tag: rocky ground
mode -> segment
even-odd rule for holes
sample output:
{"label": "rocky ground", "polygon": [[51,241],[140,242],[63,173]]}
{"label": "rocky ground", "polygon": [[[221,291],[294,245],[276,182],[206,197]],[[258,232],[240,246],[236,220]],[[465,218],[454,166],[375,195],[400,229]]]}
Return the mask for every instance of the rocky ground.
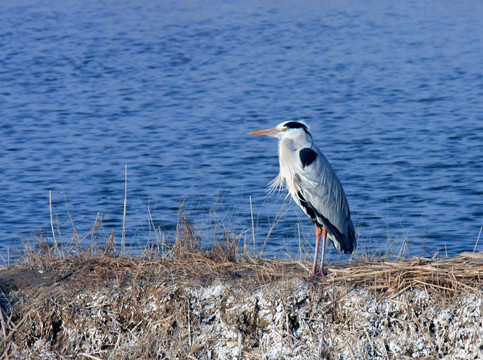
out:
{"label": "rocky ground", "polygon": [[243,257],[226,248],[206,252],[183,248],[160,257],[124,257],[104,251],[68,257],[55,256],[55,251],[32,254],[21,264],[0,269],[1,341],[0,353],[2,359],[312,359],[401,359],[406,358],[483,359],[483,253],[467,253],[452,259],[367,259],[343,265],[329,266],[331,273],[328,280],[309,277],[304,263]]}

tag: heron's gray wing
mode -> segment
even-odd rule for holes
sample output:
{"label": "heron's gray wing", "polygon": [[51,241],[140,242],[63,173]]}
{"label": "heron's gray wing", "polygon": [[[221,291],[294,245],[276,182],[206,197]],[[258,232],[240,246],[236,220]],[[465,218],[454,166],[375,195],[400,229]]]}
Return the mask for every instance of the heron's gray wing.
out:
{"label": "heron's gray wing", "polygon": [[352,252],[355,246],[355,231],[350,216],[350,209],[342,186],[335,172],[329,162],[318,148],[314,146],[310,149],[306,148],[300,150],[299,154],[301,167],[296,180],[298,184],[300,202],[299,206],[312,207],[308,211],[313,211],[319,223],[324,225],[331,237],[336,243],[336,247],[346,252]]}

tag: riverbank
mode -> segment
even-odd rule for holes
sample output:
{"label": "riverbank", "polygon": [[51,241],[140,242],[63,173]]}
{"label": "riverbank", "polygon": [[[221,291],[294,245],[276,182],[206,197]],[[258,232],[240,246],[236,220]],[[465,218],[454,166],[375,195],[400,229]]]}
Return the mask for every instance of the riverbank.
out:
{"label": "riverbank", "polygon": [[0,269],[1,305],[1,359],[122,359],[135,358],[144,359],[374,359],[429,358],[474,359],[481,358],[483,353],[482,295],[483,289],[483,253],[464,253],[457,257],[431,260],[423,258],[399,259],[365,259],[345,264],[329,266],[330,276],[327,280],[307,276],[309,263],[253,258],[238,252],[235,239],[207,250],[201,249],[192,234],[186,233],[167,252],[152,252],[138,257],[121,256],[112,248],[113,238],[102,247],[79,249],[67,256],[54,247],[43,246],[27,251],[22,264]]}

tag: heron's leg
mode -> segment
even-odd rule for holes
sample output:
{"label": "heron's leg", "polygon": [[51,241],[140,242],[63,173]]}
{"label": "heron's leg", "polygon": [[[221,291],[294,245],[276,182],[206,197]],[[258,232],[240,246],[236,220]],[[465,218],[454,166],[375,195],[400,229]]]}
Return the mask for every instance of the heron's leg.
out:
{"label": "heron's leg", "polygon": [[325,225],[322,233],[323,237],[322,250],[322,254],[320,270],[320,275],[324,277],[326,277],[326,275],[324,271],[325,253],[326,247],[327,231],[325,227]]}
{"label": "heron's leg", "polygon": [[316,247],[315,251],[314,260],[312,271],[312,276],[315,276],[316,274],[317,263],[319,250],[320,241],[322,234],[322,229],[317,225],[315,225],[316,239]]}

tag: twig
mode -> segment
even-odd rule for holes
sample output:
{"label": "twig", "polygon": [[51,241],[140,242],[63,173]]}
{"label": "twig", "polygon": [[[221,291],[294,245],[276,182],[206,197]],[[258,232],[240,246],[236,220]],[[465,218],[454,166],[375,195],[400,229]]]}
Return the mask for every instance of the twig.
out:
{"label": "twig", "polygon": [[483,226],[481,226],[480,229],[478,237],[476,242],[474,248],[473,252],[475,253],[477,248],[478,243],[480,239],[481,233],[482,235]]}
{"label": "twig", "polygon": [[81,353],[78,355],[80,355],[93,360],[102,360],[101,358],[85,353]]}
{"label": "twig", "polygon": [[158,230],[155,225],[154,222],[149,205],[147,210],[148,212],[148,217],[150,224],[152,227],[154,231],[157,243],[159,245],[160,241],[161,242],[158,234]]}
{"label": "twig", "polygon": [[126,221],[127,201],[127,187],[128,169],[127,164],[125,164],[125,190],[124,201],[123,220],[122,240],[121,249],[122,253],[125,254],[125,239],[126,225]]}
{"label": "twig", "polygon": [[285,213],[282,213],[287,203],[284,203],[281,208],[278,212],[267,234],[263,244],[260,252],[259,255],[260,256],[263,254],[265,247],[275,227],[279,222],[282,216],[285,215],[286,211]]}
{"label": "twig", "polygon": [[299,261],[303,260],[302,259],[302,250],[301,237],[300,226],[300,222],[297,223],[298,235],[298,239],[299,255]]}
{"label": "twig", "polygon": [[53,216],[52,197],[52,192],[53,191],[49,190],[49,203],[50,217],[51,227],[54,243],[56,250],[59,256],[60,259],[61,257],[61,255],[56,238],[53,220]]}
{"label": "twig", "polygon": [[187,299],[187,312],[188,330],[188,343],[190,348],[192,347],[192,343],[191,324],[190,307],[191,307],[190,299]]}
{"label": "twig", "polygon": [[7,321],[6,323],[5,318],[3,313],[3,309],[4,308],[0,307],[0,315],[1,319],[2,330],[4,337],[5,338],[6,338],[8,334],[7,333]]}
{"label": "twig", "polygon": [[29,310],[24,316],[12,330],[3,340],[1,343],[2,348],[3,348],[1,352],[2,354],[4,353],[6,349],[8,344],[12,338],[13,336],[18,330],[28,317],[29,317],[32,310]]}
{"label": "twig", "polygon": [[253,249],[254,253],[256,249],[256,240],[255,231],[254,218],[252,202],[252,198],[253,197],[249,196],[250,207],[251,215],[252,229],[253,245]]}
{"label": "twig", "polygon": [[440,286],[435,284],[431,284],[424,281],[418,279],[414,279],[413,281],[422,285],[430,287],[434,287],[439,289],[447,291],[456,292],[456,291],[457,290],[442,286]]}

